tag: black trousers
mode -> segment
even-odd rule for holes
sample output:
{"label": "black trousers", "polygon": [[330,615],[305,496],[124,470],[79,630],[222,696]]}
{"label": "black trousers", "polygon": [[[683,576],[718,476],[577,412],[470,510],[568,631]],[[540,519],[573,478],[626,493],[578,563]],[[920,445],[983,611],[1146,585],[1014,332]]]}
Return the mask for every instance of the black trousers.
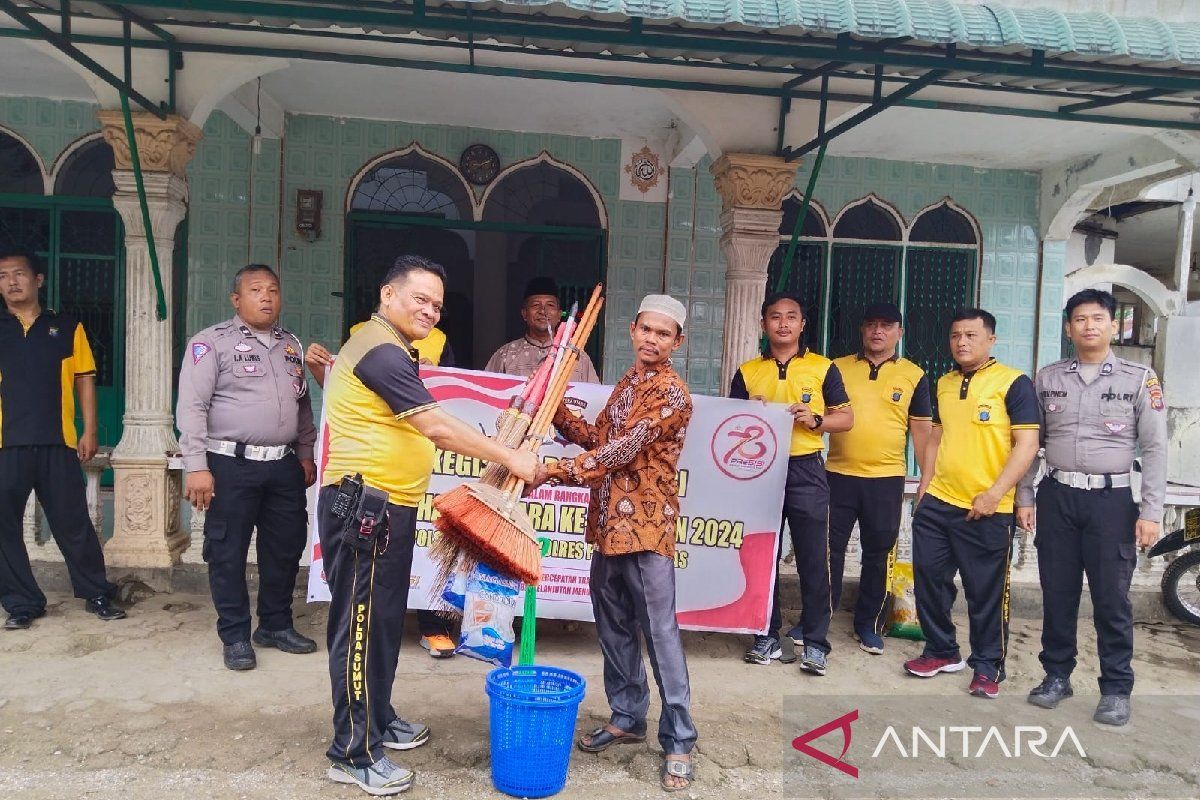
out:
{"label": "black trousers", "polygon": [[854,611],[854,629],[880,632],[883,624],[882,613],[886,597],[886,576],[888,556],[898,537],[904,494],[904,476],[872,478],[850,476],[828,471],[827,476],[830,493],[830,567],[832,608],[837,610],[841,596],[846,551],[855,523],[859,526],[862,557],[859,592]]}
{"label": "black trousers", "polygon": [[76,450],[61,445],[0,447],[0,603],[8,613],[28,612],[36,615],[45,612],[46,598],[35,581],[23,536],[23,514],[31,491],[36,493],[44,511],[53,537],[63,555],[75,596],[82,599],[115,595],[116,587],[107,580],[101,545],[87,509],[84,478]]}
{"label": "black trousers", "polygon": [[307,513],[304,474],[294,453],[280,460],[263,462],[209,453],[206,460],[214,479],[214,496],[205,518],[203,557],[208,566],[210,588],[218,619],[218,634],[224,644],[250,640],[251,618],[246,573],[249,544],[255,528],[259,584],[257,611],[260,627],[274,632],[292,627],[292,600],[300,561],[307,539]]}
{"label": "black trousers", "polygon": [[[820,454],[790,458],[784,500],[784,516],[790,532],[799,580],[802,606],[801,621],[789,631],[788,635],[829,653],[831,648],[827,638],[831,615],[830,592],[829,535],[829,490],[823,460]],[[777,576],[773,591],[770,635],[779,639],[782,623]]]}
{"label": "black trousers", "polygon": [[318,523],[325,573],[331,595],[328,618],[327,638],[332,692],[334,736],[327,754],[330,760],[365,767],[383,757],[382,734],[397,715],[390,702],[403,631],[415,539],[416,508],[388,504],[388,534],[379,537],[372,550],[364,551],[344,543],[340,535],[344,522],[328,512],[338,487],[326,485],[318,495]]}
{"label": "black trousers", "polygon": [[967,660],[973,671],[998,682],[1004,679],[1009,627],[1009,564],[1011,552],[1013,514],[1000,513],[975,521],[966,521],[967,510],[926,494],[916,510],[913,520],[914,591],[919,620],[926,639],[924,655],[945,658],[959,658],[959,651],[951,610],[956,594],[953,581],[956,572],[961,575],[968,610],[971,653]]}
{"label": "black trousers", "polygon": [[1087,577],[1093,607],[1100,668],[1099,687],[1102,694],[1130,695],[1135,679],[1131,664],[1133,645],[1133,617],[1129,591],[1137,554],[1135,531],[1138,511],[1129,488],[1086,490],[1070,488],[1048,478],[1040,483],[1036,499],[1037,519],[1036,545],[1043,598],[1043,624],[1041,662],[1048,675],[1069,677],[1076,665],[1077,618],[1084,573]]}

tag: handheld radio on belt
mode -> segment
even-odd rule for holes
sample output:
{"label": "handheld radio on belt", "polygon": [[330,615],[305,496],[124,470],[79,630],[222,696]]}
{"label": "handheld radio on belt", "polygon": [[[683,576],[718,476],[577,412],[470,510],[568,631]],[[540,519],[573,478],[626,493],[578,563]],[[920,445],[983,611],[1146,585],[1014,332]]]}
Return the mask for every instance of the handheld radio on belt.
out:
{"label": "handheld radio on belt", "polygon": [[333,516],[345,520],[341,533],[342,539],[351,546],[363,550],[372,550],[380,534],[386,534],[388,526],[387,509],[388,493],[365,484],[359,472],[352,476],[345,476],[339,484],[330,511]]}

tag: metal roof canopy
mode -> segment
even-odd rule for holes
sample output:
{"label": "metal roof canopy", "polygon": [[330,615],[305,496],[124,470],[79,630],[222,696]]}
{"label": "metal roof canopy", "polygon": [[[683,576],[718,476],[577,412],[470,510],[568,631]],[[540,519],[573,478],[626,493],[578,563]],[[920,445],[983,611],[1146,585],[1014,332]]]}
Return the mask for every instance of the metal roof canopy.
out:
{"label": "metal roof canopy", "polygon": [[[1015,10],[996,4],[969,6],[948,3],[863,2],[856,12],[855,0],[748,0],[738,4],[714,6],[701,0],[578,0],[549,4],[518,0],[419,0],[404,2],[329,0],[149,0],[119,3],[61,0],[0,0],[0,9],[21,24],[23,29],[0,29],[0,35],[45,40],[159,117],[174,111],[174,82],[188,52],[238,54],[564,81],[774,97],[780,99],[779,154],[796,159],[892,105],[1153,128],[1200,131],[1200,26],[1090,14],[1065,14],[1047,9]],[[555,56],[578,63],[685,67],[728,81],[671,79],[602,72],[532,69],[476,63],[478,53]],[[784,124],[793,99],[859,103],[869,106],[829,131],[822,122],[816,138],[799,148],[784,148]],[[169,101],[157,105],[133,89],[129,54],[137,47],[169,51]],[[392,58],[352,51],[361,42],[401,43],[454,52],[458,60]],[[300,47],[188,40],[188,32],[213,29],[273,38],[308,37]],[[913,98],[913,94],[932,86],[993,93],[1018,103],[965,103]],[[78,49],[79,44],[119,47],[125,51],[125,76],[117,77]],[[72,19],[101,19],[121,23],[121,36],[73,34]],[[830,79],[869,83],[870,93],[830,92]],[[1056,109],[1019,104],[1021,98],[1064,98]],[[311,49],[313,40],[329,41],[333,50]],[[1120,114],[1095,114],[1096,109],[1120,110]],[[804,86],[819,79],[820,92]],[[885,84],[900,87],[885,95]]]}

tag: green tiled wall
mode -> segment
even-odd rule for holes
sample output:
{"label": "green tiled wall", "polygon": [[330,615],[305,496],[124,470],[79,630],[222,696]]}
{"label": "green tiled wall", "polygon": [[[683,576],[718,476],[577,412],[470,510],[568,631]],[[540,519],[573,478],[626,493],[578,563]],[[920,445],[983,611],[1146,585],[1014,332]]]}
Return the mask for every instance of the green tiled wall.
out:
{"label": "green tiled wall", "polygon": [[26,97],[0,97],[0,124],[16,132],[30,143],[39,154],[48,172],[52,169],[55,159],[72,142],[84,135],[98,130],[99,126],[95,115],[96,106],[85,102]]}
{"label": "green tiled wall", "polygon": [[1062,309],[1067,299],[1064,294],[1066,255],[1066,240],[1048,240],[1042,243],[1042,308],[1037,340],[1037,364],[1039,368],[1063,357]]}
{"label": "green tiled wall", "polygon": [[668,293],[686,303],[689,312],[688,337],[676,360],[692,391],[704,394],[724,394],[720,380],[724,317],[725,263],[719,248],[721,203],[709,170],[710,160],[706,157],[693,170],[672,169],[668,213],[666,286]]}
{"label": "green tiled wall", "polygon": [[[279,140],[263,139],[258,155],[253,153],[251,136],[222,112],[216,111],[206,123],[203,136],[188,169],[190,200],[188,220],[187,330],[190,334],[232,316],[229,298],[231,276],[246,263],[263,263],[277,267],[279,184]],[[282,324],[293,328],[302,317],[285,303]]]}

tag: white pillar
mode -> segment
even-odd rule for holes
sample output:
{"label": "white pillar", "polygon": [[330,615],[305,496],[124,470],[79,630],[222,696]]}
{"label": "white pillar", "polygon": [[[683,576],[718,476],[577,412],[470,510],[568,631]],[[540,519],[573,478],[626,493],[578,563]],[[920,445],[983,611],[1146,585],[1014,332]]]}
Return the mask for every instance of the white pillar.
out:
{"label": "white pillar", "polygon": [[111,457],[114,474],[114,532],[104,551],[109,568],[170,569],[190,542],[180,524],[181,474],[167,468],[168,455],[178,450],[172,415],[172,311],[170,307],[175,229],[186,213],[188,193],[185,170],[201,134],[198,128],[182,118],[171,117],[164,121],[143,112],[135,115],[135,128],[151,225],[167,307],[166,320],[156,318],[157,300],[149,250],[122,116],[119,111],[99,111],[106,141],[113,147],[116,159],[114,204],[125,226],[126,346],[125,410],[122,436]]}
{"label": "white pillar", "polygon": [[769,261],[779,244],[779,229],[783,214],[781,206],[783,198],[792,188],[800,162],[787,162],[776,156],[731,153],[723,155],[710,167],[723,205],[720,245],[726,261],[725,321],[720,385],[726,388],[739,365],[756,354],[761,331],[760,310],[765,297]]}
{"label": "white pillar", "polygon": [[1196,206],[1197,200],[1190,190],[1188,196],[1180,206],[1179,215],[1177,246],[1175,257],[1175,284],[1173,288],[1180,293],[1180,308],[1187,305],[1188,281],[1192,260],[1192,249]]}

